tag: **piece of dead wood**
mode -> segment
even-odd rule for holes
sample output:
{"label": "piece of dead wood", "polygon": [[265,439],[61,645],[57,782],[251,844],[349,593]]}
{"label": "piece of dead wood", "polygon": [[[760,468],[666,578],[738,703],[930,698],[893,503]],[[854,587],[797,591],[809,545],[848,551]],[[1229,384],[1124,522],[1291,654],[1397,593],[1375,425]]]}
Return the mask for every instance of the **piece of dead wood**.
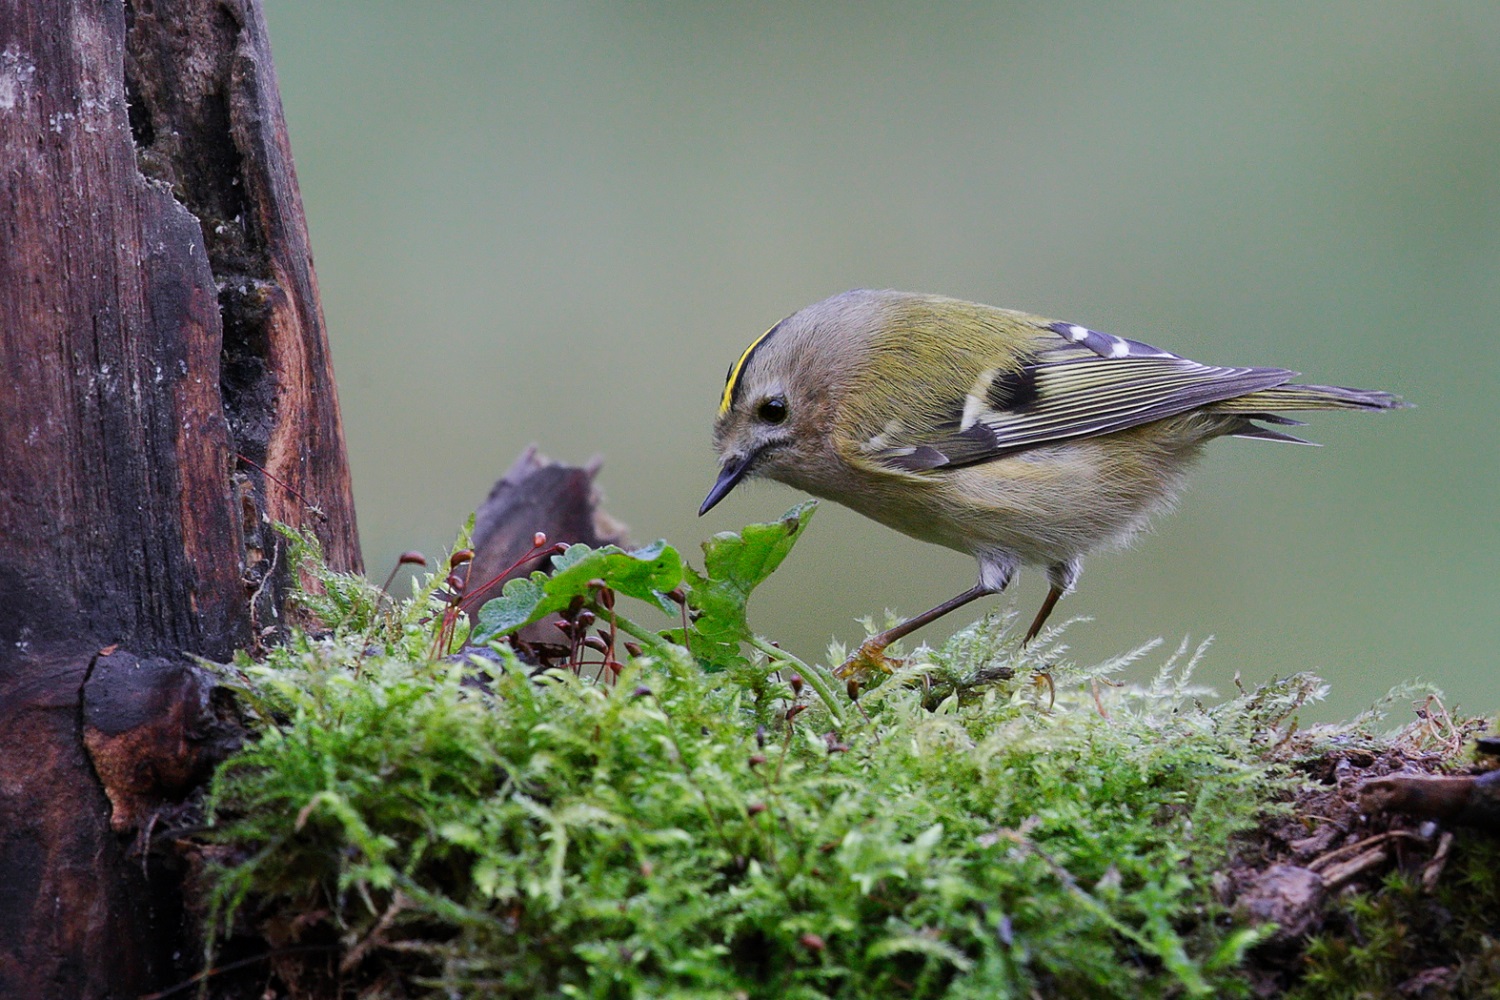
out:
{"label": "piece of dead wood", "polygon": [[[472,543],[475,554],[467,578],[472,589],[465,594],[464,607],[476,610],[499,593],[507,580],[546,568],[551,561],[546,555],[525,559],[538,533],[545,535],[547,543],[582,543],[595,547],[611,544],[628,547],[627,527],[601,509],[602,495],[595,482],[603,461],[597,456],[582,466],[567,465],[548,458],[533,445],[527,447],[498,481],[476,513]],[[525,643],[555,643],[558,632],[545,620],[522,629],[518,637]]]}
{"label": "piece of dead wood", "polygon": [[1324,886],[1330,890],[1339,888],[1368,871],[1384,866],[1392,857],[1386,844],[1382,843],[1342,861],[1327,867],[1321,874]]}
{"label": "piece of dead wood", "polygon": [[1421,881],[1424,888],[1429,893],[1434,891],[1449,858],[1455,838],[1453,832],[1445,831],[1440,835],[1438,847],[1433,856],[1422,868]]}
{"label": "piece of dead wood", "polygon": [[[1401,829],[1391,829],[1327,852],[1309,863],[1306,868],[1319,874],[1326,890],[1332,891],[1342,887],[1367,872],[1384,866],[1394,858],[1397,843],[1406,842],[1429,847],[1434,841],[1428,833]],[[1440,841],[1437,853],[1446,859],[1446,847]]]}
{"label": "piece of dead wood", "polygon": [[1390,775],[1369,780],[1362,785],[1359,792],[1360,808],[1367,813],[1398,813],[1480,828],[1492,833],[1500,833],[1500,771],[1492,771],[1477,775]]}

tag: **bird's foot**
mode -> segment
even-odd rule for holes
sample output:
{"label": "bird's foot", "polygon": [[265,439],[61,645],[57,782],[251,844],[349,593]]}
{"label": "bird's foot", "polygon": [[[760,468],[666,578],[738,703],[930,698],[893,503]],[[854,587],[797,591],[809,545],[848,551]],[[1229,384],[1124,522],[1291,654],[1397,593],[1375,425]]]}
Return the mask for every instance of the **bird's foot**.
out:
{"label": "bird's foot", "polygon": [[1051,666],[1047,665],[1036,669],[1031,680],[1032,685],[1039,691],[1045,690],[1048,697],[1048,703],[1047,710],[1050,711],[1055,706],[1056,690],[1056,685],[1051,673]]}
{"label": "bird's foot", "polygon": [[889,673],[898,662],[883,655],[887,644],[870,639],[861,644],[844,662],[832,672],[840,679],[852,679],[878,672]]}

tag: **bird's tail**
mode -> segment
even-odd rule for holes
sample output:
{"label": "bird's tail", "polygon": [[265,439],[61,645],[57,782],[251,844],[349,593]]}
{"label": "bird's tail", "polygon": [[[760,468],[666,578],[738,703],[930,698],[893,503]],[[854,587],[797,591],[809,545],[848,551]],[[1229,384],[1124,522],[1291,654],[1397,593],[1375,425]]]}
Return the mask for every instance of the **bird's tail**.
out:
{"label": "bird's tail", "polygon": [[1313,443],[1284,432],[1261,426],[1266,423],[1282,426],[1301,426],[1302,422],[1279,416],[1272,411],[1288,411],[1346,409],[1376,411],[1408,407],[1412,405],[1387,392],[1332,386],[1290,383],[1257,391],[1214,404],[1210,409],[1214,412],[1239,417],[1228,429],[1222,432],[1232,436],[1304,444]]}
{"label": "bird's tail", "polygon": [[1347,409],[1366,410],[1385,410],[1410,406],[1395,395],[1382,391],[1320,385],[1290,383],[1256,391],[1215,404],[1212,408],[1215,412],[1242,414],[1282,411]]}

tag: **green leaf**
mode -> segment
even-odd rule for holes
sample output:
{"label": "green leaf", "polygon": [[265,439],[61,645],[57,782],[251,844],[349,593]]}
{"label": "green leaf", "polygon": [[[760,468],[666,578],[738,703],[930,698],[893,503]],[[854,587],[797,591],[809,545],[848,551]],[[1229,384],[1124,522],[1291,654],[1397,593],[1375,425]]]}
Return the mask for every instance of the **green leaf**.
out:
{"label": "green leaf", "polygon": [[550,576],[537,570],[528,578],[517,578],[506,583],[501,595],[487,602],[478,612],[477,644],[511,633],[547,615],[567,608],[577,598],[591,597],[590,581],[601,580],[616,593],[651,602],[669,613],[674,607],[663,595],[682,583],[684,567],[678,551],[660,540],[630,553],[612,545],[596,549],[580,544],[571,545],[553,560],[554,569]]}
{"label": "green leaf", "polygon": [[685,580],[689,590],[688,599],[689,607],[700,615],[691,627],[685,642],[683,628],[674,628],[665,633],[671,641],[688,647],[704,669],[711,671],[723,670],[747,662],[740,650],[740,643],[749,638],[748,626],[745,621],[743,602],[715,587],[715,582],[688,566],[685,570]]}
{"label": "green leaf", "polygon": [[778,522],[748,525],[740,533],[722,532],[703,544],[706,569],[716,588],[737,594],[742,606],[752,590],[769,577],[789,553],[805,528],[817,506],[817,500],[807,500],[793,507]]}
{"label": "green leaf", "polygon": [[[778,567],[792,549],[818,505],[814,499],[796,505],[776,522],[748,525],[740,533],[722,532],[703,544],[706,576],[688,567],[685,572],[689,607],[697,613],[686,643],[707,670],[725,669],[743,660],[738,646],[752,637],[745,610],[750,593]],[[681,628],[672,631],[673,641],[684,642]]]}

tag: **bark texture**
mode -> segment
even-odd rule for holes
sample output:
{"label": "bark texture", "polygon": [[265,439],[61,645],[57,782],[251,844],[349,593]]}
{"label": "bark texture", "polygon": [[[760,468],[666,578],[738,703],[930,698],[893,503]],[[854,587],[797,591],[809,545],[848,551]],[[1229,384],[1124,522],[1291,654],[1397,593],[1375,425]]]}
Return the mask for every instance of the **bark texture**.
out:
{"label": "bark texture", "polygon": [[218,718],[209,678],[184,661],[187,654],[219,659],[259,640],[280,621],[285,577],[269,522],[306,526],[318,533],[333,566],[357,571],[359,555],[341,423],[308,243],[259,0],[0,0],[0,652],[0,997],[128,997],[176,980],[182,916],[173,883],[146,859],[151,818],[192,789],[231,742]]}

